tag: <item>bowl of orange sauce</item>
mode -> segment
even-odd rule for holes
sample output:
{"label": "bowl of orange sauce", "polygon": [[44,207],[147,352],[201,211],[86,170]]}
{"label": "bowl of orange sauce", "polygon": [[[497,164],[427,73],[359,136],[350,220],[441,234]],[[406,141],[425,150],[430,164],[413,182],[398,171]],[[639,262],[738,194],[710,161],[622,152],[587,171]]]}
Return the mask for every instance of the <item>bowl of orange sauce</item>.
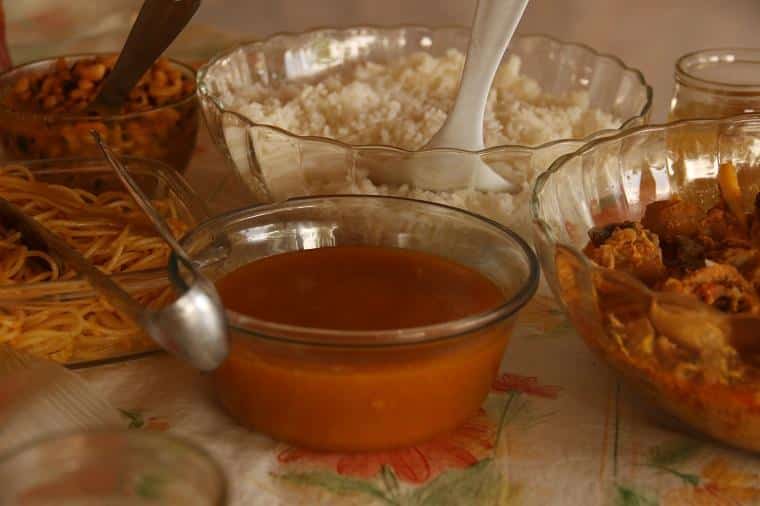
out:
{"label": "bowl of orange sauce", "polygon": [[[280,440],[320,450],[361,452],[413,445],[456,428],[479,410],[497,373],[518,312],[534,295],[539,279],[538,259],[519,235],[494,222],[462,210],[433,203],[393,197],[345,195],[296,199],[273,205],[247,208],[210,219],[185,237],[184,246],[215,283],[227,313],[230,332],[230,354],[224,363],[210,375],[215,394],[226,411],[241,424]],[[169,269],[176,284],[184,282],[173,257]]]}

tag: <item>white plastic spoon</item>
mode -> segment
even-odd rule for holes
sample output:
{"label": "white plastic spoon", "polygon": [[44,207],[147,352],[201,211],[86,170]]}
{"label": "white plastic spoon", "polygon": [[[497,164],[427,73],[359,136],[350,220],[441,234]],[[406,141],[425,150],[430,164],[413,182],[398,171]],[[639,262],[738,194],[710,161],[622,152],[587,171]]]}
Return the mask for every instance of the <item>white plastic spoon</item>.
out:
{"label": "white plastic spoon", "polygon": [[472,187],[480,190],[518,192],[518,185],[500,176],[477,156],[469,153],[455,154],[444,152],[424,152],[433,148],[456,148],[468,151],[478,151],[485,148],[483,137],[483,122],[489,92],[499,65],[524,12],[529,0],[478,0],[471,36],[457,98],[443,125],[424,148],[422,153],[412,155],[407,163],[414,186],[435,190],[450,190],[459,187]]}

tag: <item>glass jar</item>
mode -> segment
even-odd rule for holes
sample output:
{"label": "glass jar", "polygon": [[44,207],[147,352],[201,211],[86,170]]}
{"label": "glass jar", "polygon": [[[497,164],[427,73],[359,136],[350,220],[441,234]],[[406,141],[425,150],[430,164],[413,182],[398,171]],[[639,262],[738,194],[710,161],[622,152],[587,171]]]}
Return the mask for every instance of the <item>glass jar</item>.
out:
{"label": "glass jar", "polygon": [[141,505],[224,506],[226,502],[227,483],[220,467],[205,451],[182,439],[162,433],[143,430],[111,430],[104,429],[60,434],[28,443],[0,458],[0,505],[45,506],[59,505],[76,506],[137,506]]}
{"label": "glass jar", "polygon": [[669,120],[701,118],[721,118],[745,113],[760,112],[760,49],[735,48],[725,49],[705,49],[687,54],[678,59],[675,66],[675,84],[674,93],[670,106]]}

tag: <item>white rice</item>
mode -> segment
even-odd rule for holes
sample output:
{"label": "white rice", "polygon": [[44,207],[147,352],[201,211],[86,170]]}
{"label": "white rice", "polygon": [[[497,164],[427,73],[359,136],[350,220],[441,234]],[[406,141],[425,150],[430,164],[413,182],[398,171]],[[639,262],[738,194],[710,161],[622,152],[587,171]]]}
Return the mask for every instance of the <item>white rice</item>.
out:
{"label": "white rice", "polygon": [[[464,54],[452,48],[441,58],[421,52],[410,55],[390,64],[363,63],[339,73],[329,74],[317,82],[290,82],[275,89],[264,83],[255,83],[234,89],[226,99],[228,107],[257,123],[273,125],[296,134],[334,138],[353,145],[380,144],[396,146],[414,150],[423,147],[443,123],[455,97],[464,62]],[[489,96],[484,123],[484,139],[486,146],[511,144],[533,146],[559,139],[579,139],[603,129],[619,128],[621,122],[608,113],[589,107],[588,92],[576,92],[560,96],[544,93],[536,81],[520,74],[521,59],[512,55],[500,68]],[[336,180],[326,181],[322,178],[300,178],[297,185],[290,178],[287,187],[280,186],[275,193],[279,198],[306,194],[345,193],[388,194],[444,203],[482,214],[517,229],[518,233],[527,234],[527,205],[529,189],[537,173],[523,174],[523,191],[515,195],[467,189],[441,192],[403,186],[376,185],[362,173],[349,180],[344,171],[335,171]]]}

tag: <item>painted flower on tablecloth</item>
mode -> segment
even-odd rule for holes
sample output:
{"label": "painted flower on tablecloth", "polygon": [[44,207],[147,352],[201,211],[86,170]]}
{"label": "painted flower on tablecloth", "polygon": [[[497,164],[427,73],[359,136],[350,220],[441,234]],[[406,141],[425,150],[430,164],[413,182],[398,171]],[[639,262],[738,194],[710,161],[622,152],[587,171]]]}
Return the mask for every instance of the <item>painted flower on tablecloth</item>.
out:
{"label": "painted flower on tablecloth", "polygon": [[[451,433],[411,447],[381,452],[348,454],[324,453],[293,447],[287,447],[278,454],[278,461],[283,464],[303,464],[332,469],[340,475],[365,479],[369,479],[379,475],[385,468],[390,469],[397,478],[409,484],[419,484],[424,483],[448,470],[468,468],[491,456],[496,440],[498,428],[482,408],[477,415]],[[538,378],[508,373],[504,373],[496,379],[492,386],[494,393],[507,393],[554,399],[559,395],[559,387],[539,384]]]}
{"label": "painted flower on tablecloth", "polygon": [[760,504],[760,472],[756,470],[739,469],[724,458],[718,457],[710,460],[702,469],[696,483],[692,486],[685,486],[670,490],[664,493],[660,502],[664,506],[731,506]]}
{"label": "painted flower on tablecloth", "polygon": [[553,399],[556,399],[560,391],[560,387],[549,385],[541,385],[536,377],[524,376],[515,374],[505,373],[494,382],[492,387],[494,391],[503,392],[519,392],[529,395]]}
{"label": "painted flower on tablecloth", "polygon": [[741,465],[740,460],[730,460],[724,456],[713,457],[696,470],[695,466],[699,461],[695,459],[704,447],[704,442],[687,438],[679,438],[658,444],[650,449],[644,465],[660,475],[668,475],[680,484],[659,493],[659,497],[655,499],[652,491],[636,485],[617,486],[618,505],[698,506],[729,506],[760,505],[760,471],[753,460]]}
{"label": "painted flower on tablecloth", "polygon": [[494,443],[495,428],[482,409],[475,417],[451,433],[421,444],[406,448],[380,452],[347,454],[325,453],[290,447],[280,452],[278,458],[279,463],[288,464],[297,462],[314,464],[331,468],[341,475],[367,479],[378,475],[386,465],[400,480],[413,484],[425,483],[447,469],[459,469],[471,466],[489,455]]}

